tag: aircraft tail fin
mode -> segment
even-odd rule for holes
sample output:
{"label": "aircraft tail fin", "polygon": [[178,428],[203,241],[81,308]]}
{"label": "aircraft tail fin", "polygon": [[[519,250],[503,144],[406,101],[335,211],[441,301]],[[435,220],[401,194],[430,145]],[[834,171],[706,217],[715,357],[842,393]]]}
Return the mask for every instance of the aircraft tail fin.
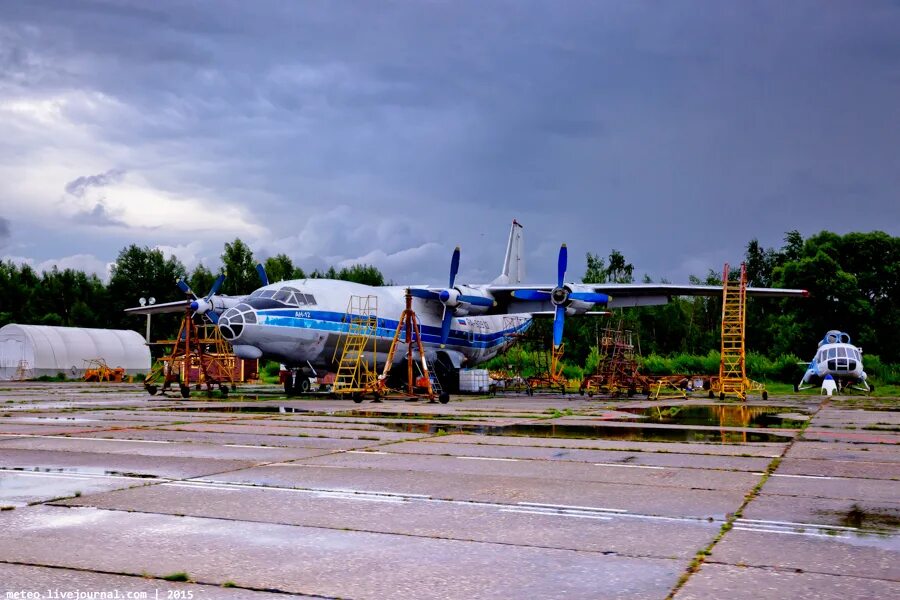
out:
{"label": "aircraft tail fin", "polygon": [[511,228],[505,257],[501,273],[492,283],[502,285],[517,284],[522,283],[525,277],[525,271],[523,237],[523,226],[514,219]]}

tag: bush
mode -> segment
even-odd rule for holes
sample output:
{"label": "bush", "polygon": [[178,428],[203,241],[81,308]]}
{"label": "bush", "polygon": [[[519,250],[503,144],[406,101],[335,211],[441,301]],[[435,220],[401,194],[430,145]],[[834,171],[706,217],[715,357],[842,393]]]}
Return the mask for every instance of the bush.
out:
{"label": "bush", "polygon": [[896,385],[900,384],[900,365],[883,363],[878,355],[863,355],[863,366],[865,371],[870,379],[874,378],[880,385]]}

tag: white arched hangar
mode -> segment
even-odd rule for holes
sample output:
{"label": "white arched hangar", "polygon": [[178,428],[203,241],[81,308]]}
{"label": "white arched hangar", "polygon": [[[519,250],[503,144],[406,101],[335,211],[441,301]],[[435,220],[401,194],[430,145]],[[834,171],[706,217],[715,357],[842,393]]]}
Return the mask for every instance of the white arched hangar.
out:
{"label": "white arched hangar", "polygon": [[82,377],[88,361],[102,358],[110,367],[125,369],[127,375],[147,374],[151,366],[150,352],[143,337],[135,331],[35,325],[8,324],[0,329],[0,380],[56,376],[62,372],[67,378],[76,379]]}

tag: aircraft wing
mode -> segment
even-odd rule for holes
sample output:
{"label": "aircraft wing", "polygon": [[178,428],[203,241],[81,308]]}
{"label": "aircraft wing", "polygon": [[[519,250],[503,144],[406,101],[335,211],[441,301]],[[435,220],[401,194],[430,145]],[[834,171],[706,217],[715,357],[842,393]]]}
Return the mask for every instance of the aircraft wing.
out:
{"label": "aircraft wing", "polygon": [[[671,297],[684,296],[721,296],[723,289],[721,285],[689,285],[667,284],[629,284],[606,283],[602,284],[568,284],[575,288],[606,294],[611,297],[608,308],[634,307],[666,304]],[[545,303],[517,299],[512,296],[512,292],[519,290],[540,290],[549,292],[555,288],[555,284],[543,285],[490,285],[486,288],[497,300],[499,306],[506,307],[508,312],[533,312],[528,309]],[[808,296],[808,291],[800,289],[766,288],[747,287],[747,296],[779,298]]]}
{"label": "aircraft wing", "polygon": [[128,308],[123,311],[130,314],[144,315],[149,314],[158,314],[169,313],[184,312],[190,303],[189,299],[171,302]]}

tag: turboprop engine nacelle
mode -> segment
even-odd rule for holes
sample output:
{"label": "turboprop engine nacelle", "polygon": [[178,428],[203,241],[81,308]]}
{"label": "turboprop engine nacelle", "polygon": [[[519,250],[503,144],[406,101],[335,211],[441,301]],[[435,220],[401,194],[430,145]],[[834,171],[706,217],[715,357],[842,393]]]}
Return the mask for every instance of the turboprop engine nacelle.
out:
{"label": "turboprop engine nacelle", "polygon": [[440,301],[449,309],[453,311],[454,316],[478,315],[486,313],[495,303],[493,296],[489,293],[483,290],[461,285],[453,288],[442,290],[439,296]]}
{"label": "turboprop engine nacelle", "polygon": [[204,314],[210,311],[220,313],[227,309],[235,306],[240,302],[240,298],[235,298],[223,296],[213,296],[208,299],[204,298],[199,298],[191,302],[190,309],[199,314]]}
{"label": "turboprop engine nacelle", "polygon": [[563,306],[566,310],[567,316],[583,314],[594,308],[595,304],[584,300],[571,298],[572,293],[579,294],[589,294],[598,298],[602,296],[608,301],[605,295],[595,294],[590,286],[574,284],[567,284],[563,286],[555,288],[551,293],[551,302],[557,306]]}

